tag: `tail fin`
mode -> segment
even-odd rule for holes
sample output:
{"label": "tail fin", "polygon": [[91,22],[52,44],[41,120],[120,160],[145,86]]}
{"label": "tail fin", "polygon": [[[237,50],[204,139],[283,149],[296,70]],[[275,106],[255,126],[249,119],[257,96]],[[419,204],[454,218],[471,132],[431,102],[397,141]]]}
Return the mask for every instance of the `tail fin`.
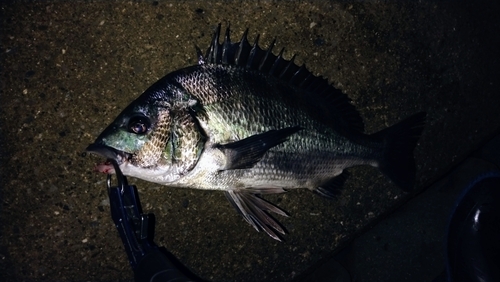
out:
{"label": "tail fin", "polygon": [[409,192],[414,187],[415,181],[416,167],[413,152],[423,129],[425,124],[426,112],[420,112],[392,126],[374,134],[373,138],[384,138],[385,148],[382,159],[379,163],[379,169],[397,185],[402,189]]}

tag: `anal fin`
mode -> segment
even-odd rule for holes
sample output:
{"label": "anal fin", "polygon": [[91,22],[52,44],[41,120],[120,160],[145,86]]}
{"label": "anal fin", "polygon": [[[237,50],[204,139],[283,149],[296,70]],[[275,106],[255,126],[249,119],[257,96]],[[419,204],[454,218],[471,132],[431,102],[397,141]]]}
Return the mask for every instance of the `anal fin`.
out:
{"label": "anal fin", "polygon": [[[285,234],[285,230],[278,221],[271,216],[268,211],[284,216],[289,216],[286,212],[273,204],[259,197],[258,195],[248,191],[242,190],[230,190],[225,192],[226,197],[233,206],[243,217],[251,225],[258,231],[262,230],[275,240],[283,241],[277,233]],[[286,191],[281,189],[280,193]]]}
{"label": "anal fin", "polygon": [[324,197],[331,199],[335,199],[339,194],[342,187],[347,179],[348,175],[349,175],[347,171],[343,171],[341,174],[331,179],[322,185],[313,190],[315,191],[314,192]]}
{"label": "anal fin", "polygon": [[214,147],[223,152],[226,158],[226,165],[220,170],[238,169],[249,168],[259,161],[269,149],[286,141],[288,137],[302,129],[301,127],[297,126],[293,127],[289,127],[278,130],[271,130],[264,133],[254,135],[238,141],[226,144],[219,144]]}

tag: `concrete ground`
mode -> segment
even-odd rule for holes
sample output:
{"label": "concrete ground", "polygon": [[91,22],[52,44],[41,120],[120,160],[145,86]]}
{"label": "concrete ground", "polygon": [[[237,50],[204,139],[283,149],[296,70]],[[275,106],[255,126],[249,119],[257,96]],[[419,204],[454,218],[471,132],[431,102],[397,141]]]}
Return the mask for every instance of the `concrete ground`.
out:
{"label": "concrete ground", "polygon": [[[413,270],[430,279],[441,271],[441,243],[446,216],[461,186],[479,169],[495,162],[488,158],[499,151],[470,156],[499,133],[500,78],[500,45],[499,4],[494,1],[319,1],[100,1],[86,2],[64,1],[1,1],[0,11],[0,281],[131,281],[132,273],[110,217],[104,176],[93,171],[93,167],[103,159],[82,152],[128,103],[165,74],[196,63],[195,44],[203,49],[208,47],[212,33],[217,24],[230,25],[234,41],[248,28],[250,42],[260,33],[261,45],[265,47],[276,37],[276,50],[286,46],[285,58],[298,54],[296,62],[305,64],[315,74],[322,75],[351,98],[364,120],[366,133],[374,133],[420,111],[427,111],[427,124],[415,152],[418,179],[415,191],[405,194],[374,168],[360,167],[349,169],[350,176],[337,200],[330,201],[302,189],[267,198],[288,212],[292,216],[278,219],[289,232],[281,243],[253,230],[232,208],[220,192],[169,188],[134,179],[128,181],[138,186],[144,210],[155,214],[157,219],[156,242],[166,247],[198,276],[211,281],[277,281],[329,279],[350,277],[354,281],[398,281],[422,278],[409,273]],[[450,173],[461,164],[473,168],[461,168],[461,173]]]}

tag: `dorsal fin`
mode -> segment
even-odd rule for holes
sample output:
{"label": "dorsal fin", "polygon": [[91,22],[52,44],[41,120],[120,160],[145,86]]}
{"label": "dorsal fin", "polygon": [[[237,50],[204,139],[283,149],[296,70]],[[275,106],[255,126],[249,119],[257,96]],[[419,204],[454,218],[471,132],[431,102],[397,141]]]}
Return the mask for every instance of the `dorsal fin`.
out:
{"label": "dorsal fin", "polygon": [[364,127],[363,122],[359,114],[351,103],[349,98],[343,93],[329,84],[327,80],[320,76],[315,76],[303,65],[300,67],[294,63],[295,54],[290,61],[283,58],[284,47],[277,56],[271,53],[276,41],[275,38],[268,48],[264,50],[258,46],[259,35],[258,34],[252,46],[247,39],[248,29],[246,29],[240,41],[232,43],[230,39],[230,31],[229,27],[226,29],[223,43],[219,43],[219,39],[221,34],[221,24],[219,24],[214,33],[210,46],[207,50],[205,57],[202,57],[198,52],[198,60],[199,64],[221,64],[238,66],[256,71],[273,76],[290,85],[307,92],[307,100],[311,103],[317,103],[324,113],[318,114],[327,123],[338,129],[353,129],[359,132],[364,132]]}

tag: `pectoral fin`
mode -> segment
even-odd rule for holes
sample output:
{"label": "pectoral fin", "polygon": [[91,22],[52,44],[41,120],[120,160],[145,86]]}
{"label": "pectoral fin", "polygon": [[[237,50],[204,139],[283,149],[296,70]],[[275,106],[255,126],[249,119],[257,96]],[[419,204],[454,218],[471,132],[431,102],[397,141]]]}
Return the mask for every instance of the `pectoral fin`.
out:
{"label": "pectoral fin", "polygon": [[249,168],[259,161],[269,149],[286,141],[287,137],[297,132],[303,128],[296,126],[294,127],[290,127],[278,130],[271,130],[264,133],[251,136],[241,140],[223,145],[219,144],[214,147],[222,151],[226,158],[226,163],[222,170],[237,169]]}
{"label": "pectoral fin", "polygon": [[[263,230],[275,240],[282,241],[277,232],[285,235],[285,231],[278,221],[273,218],[267,211],[273,212],[285,216],[288,214],[278,207],[261,198],[250,191],[240,190],[230,190],[225,192],[226,197],[233,206],[243,217],[251,225],[258,231]],[[286,192],[282,189],[272,189],[274,193]]]}

